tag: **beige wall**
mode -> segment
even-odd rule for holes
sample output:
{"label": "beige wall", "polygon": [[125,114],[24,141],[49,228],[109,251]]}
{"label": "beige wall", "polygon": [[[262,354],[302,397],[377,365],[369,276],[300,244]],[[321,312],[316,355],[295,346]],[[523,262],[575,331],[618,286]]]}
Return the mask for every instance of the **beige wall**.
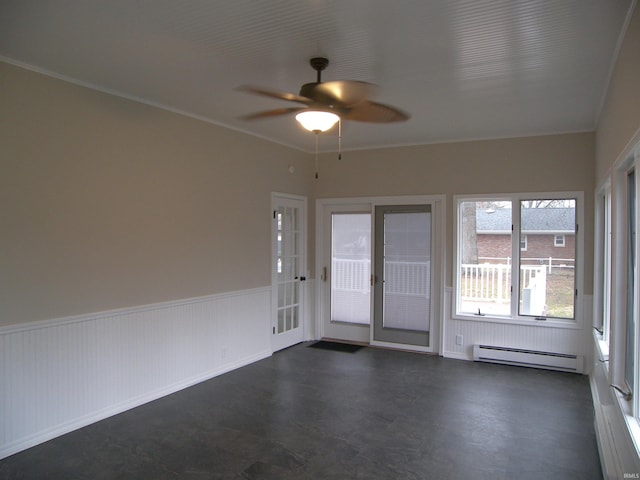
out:
{"label": "beige wall", "polygon": [[[0,62],[0,272],[0,325],[11,324],[270,285],[270,193],[274,191],[308,195],[312,178],[311,165],[306,154],[207,123],[77,86]],[[288,173],[288,165],[296,166],[296,174]]]}
{"label": "beige wall", "polygon": [[585,292],[592,293],[594,154],[594,133],[571,134],[443,144],[364,151],[344,152],[341,161],[334,155],[324,155],[321,160],[321,176],[314,184],[314,195],[319,198],[332,197],[395,195],[447,194],[447,239],[446,284],[450,286],[452,268],[453,194],[574,191],[584,191],[585,197]]}
{"label": "beige wall", "polygon": [[627,147],[632,147],[628,144],[640,129],[640,10],[636,8],[628,26],[611,79],[607,96],[600,118],[596,139],[596,179],[599,184],[604,181],[611,167],[620,155],[624,154]]}
{"label": "beige wall", "polygon": [[[312,179],[313,157],[247,135],[0,63],[0,168],[0,226],[0,325],[10,324],[264,286],[270,284],[270,192],[275,191],[318,197],[447,194],[447,285],[451,285],[452,198],[453,194],[580,190],[586,193],[586,290],[591,290],[594,147],[594,134],[587,133],[346,152],[340,162],[335,155],[322,155],[319,180]],[[310,228],[309,252],[313,252],[313,228]],[[296,166],[296,174],[288,174],[288,165]],[[308,223],[313,226],[313,202]],[[313,255],[309,255],[309,267],[313,271]]]}

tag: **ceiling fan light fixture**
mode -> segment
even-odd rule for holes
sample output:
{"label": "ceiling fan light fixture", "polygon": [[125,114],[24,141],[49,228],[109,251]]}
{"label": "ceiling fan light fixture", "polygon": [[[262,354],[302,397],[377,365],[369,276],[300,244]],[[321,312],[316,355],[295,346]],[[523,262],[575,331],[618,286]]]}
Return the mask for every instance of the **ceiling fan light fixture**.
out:
{"label": "ceiling fan light fixture", "polygon": [[319,110],[306,110],[296,115],[296,119],[306,130],[317,133],[324,132],[330,129],[339,121],[340,117],[337,115],[331,112]]}

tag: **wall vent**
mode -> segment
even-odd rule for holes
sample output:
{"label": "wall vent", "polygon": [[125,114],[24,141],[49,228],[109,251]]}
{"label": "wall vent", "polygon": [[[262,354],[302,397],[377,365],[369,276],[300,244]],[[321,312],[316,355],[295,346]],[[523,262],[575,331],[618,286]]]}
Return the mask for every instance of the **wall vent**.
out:
{"label": "wall vent", "polygon": [[473,357],[474,361],[479,361],[545,369],[579,373],[583,373],[583,357],[578,355],[530,350],[507,347],[484,345],[476,345],[473,348]]}

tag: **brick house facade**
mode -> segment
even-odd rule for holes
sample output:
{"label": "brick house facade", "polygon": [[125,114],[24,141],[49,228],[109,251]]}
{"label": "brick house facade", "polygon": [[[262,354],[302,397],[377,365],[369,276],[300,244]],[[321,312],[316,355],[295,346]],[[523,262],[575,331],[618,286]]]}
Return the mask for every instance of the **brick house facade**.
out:
{"label": "brick house facade", "polygon": [[[523,263],[540,263],[540,259],[547,261],[550,257],[554,259],[554,263],[562,263],[560,259],[571,259],[575,258],[575,235],[564,234],[564,246],[555,246],[555,234],[526,234],[526,249],[521,249],[521,259]],[[504,263],[504,259],[512,257],[511,246],[511,236],[504,234],[483,234],[478,231],[477,238],[478,259],[479,263]],[[527,259],[535,259],[531,261],[527,261]],[[570,264],[574,264],[571,260]]]}
{"label": "brick house facade", "polygon": [[[523,234],[521,240],[521,260],[523,264],[535,264],[548,263],[551,257],[554,265],[566,264],[573,265],[575,256],[575,220],[572,209],[558,208],[554,209],[531,209],[527,213],[527,219],[523,218]],[[505,263],[505,260],[512,257],[511,222],[511,210],[507,209],[500,211],[487,211],[477,208],[476,215],[477,234],[476,239],[478,259],[478,263]],[[529,225],[531,230],[526,230]]]}

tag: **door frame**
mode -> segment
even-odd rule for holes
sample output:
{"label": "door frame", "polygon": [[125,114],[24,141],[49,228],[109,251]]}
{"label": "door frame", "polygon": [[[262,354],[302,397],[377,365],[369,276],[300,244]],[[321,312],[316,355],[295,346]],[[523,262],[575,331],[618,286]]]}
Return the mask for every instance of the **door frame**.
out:
{"label": "door frame", "polygon": [[[323,267],[328,263],[327,227],[325,219],[328,209],[338,207],[345,212],[351,206],[356,213],[363,205],[367,205],[372,216],[372,260],[375,249],[375,232],[373,223],[376,206],[395,205],[431,205],[432,225],[432,276],[433,294],[430,336],[430,343],[428,347],[375,341],[373,337],[373,328],[369,328],[369,343],[374,346],[440,354],[444,349],[445,286],[446,242],[446,195],[380,196],[340,198],[321,198],[316,200],[316,245],[315,260],[316,277],[315,334],[316,338],[322,338],[324,331],[323,325],[329,313],[325,304],[328,283],[323,280]],[[373,316],[374,296],[371,295],[371,311]]]}
{"label": "door frame", "polygon": [[[271,230],[271,253],[270,257],[271,279],[271,301],[269,331],[270,342],[272,353],[304,341],[308,334],[309,329],[308,324],[307,300],[308,296],[307,287],[308,283],[307,260],[307,197],[277,192],[272,192],[270,206]],[[288,338],[278,337],[277,331],[278,288],[276,263],[277,255],[277,227],[275,213],[277,208],[282,202],[300,202],[299,234],[299,244],[300,260],[296,274],[299,279],[298,305],[299,325],[294,334],[288,335]]]}

